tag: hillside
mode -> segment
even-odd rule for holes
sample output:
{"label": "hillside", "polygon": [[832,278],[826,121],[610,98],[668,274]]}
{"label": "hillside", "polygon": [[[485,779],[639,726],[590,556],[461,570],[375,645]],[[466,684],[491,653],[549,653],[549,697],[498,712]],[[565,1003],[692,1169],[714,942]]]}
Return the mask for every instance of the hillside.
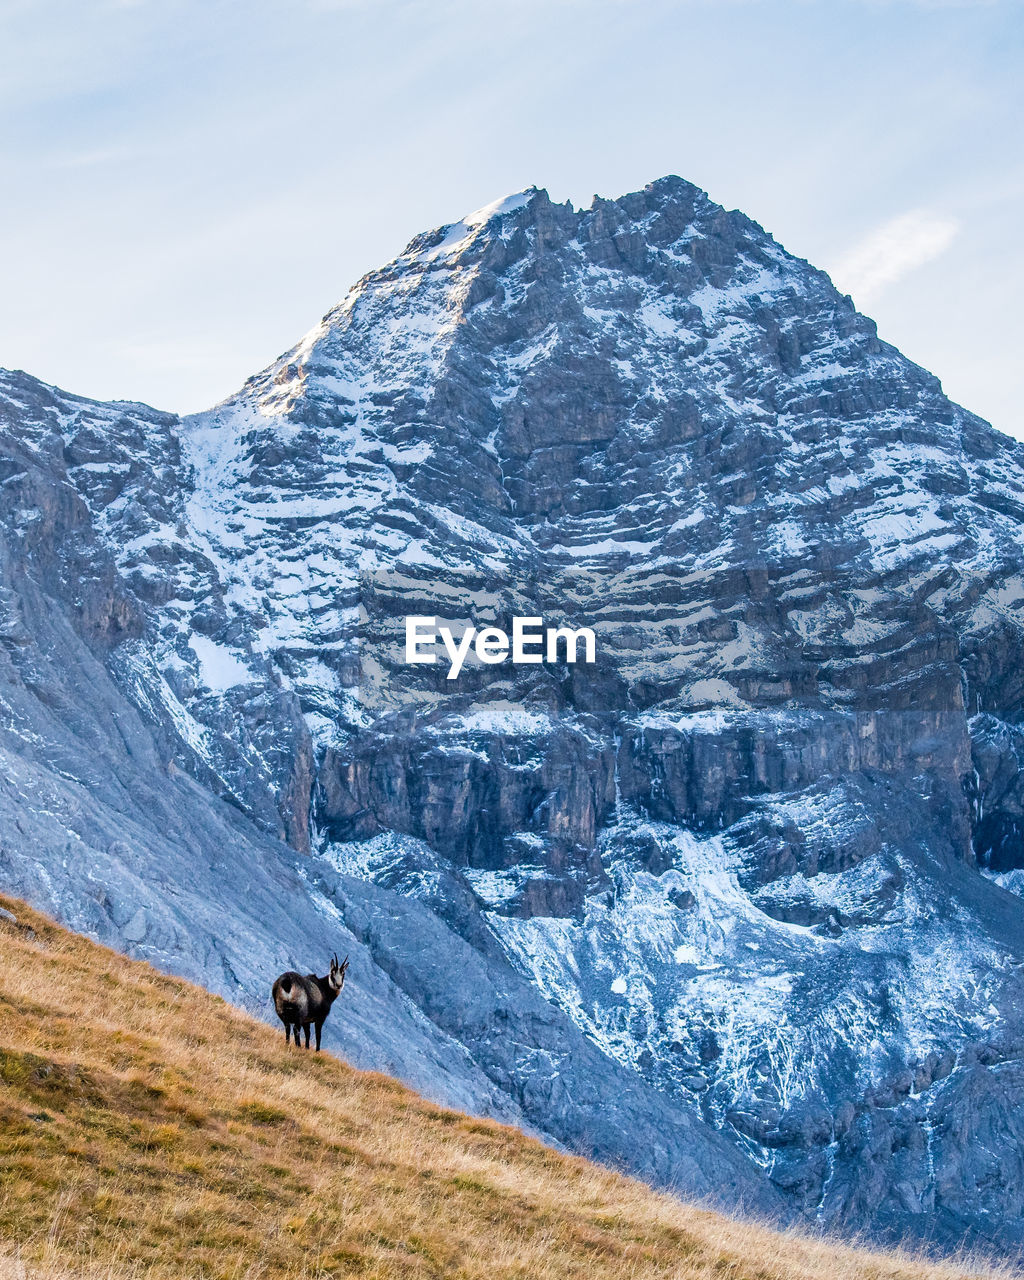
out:
{"label": "hillside", "polygon": [[273,1030],[204,991],[66,931],[14,899],[2,898],[0,945],[0,1274],[57,1275],[235,1276],[506,1277],[654,1278],[747,1277],[751,1280],[853,1279],[951,1280],[966,1271],[778,1234],[675,1201],[633,1180],[551,1150],[515,1130],[433,1106],[386,1076],[355,1071],[334,1057],[287,1050]]}

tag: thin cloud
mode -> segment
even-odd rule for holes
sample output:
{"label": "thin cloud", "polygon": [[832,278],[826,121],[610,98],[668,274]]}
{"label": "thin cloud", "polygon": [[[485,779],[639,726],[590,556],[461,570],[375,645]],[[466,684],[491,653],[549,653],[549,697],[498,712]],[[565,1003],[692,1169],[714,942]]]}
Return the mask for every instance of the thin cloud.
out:
{"label": "thin cloud", "polygon": [[939,257],[950,248],[960,228],[959,222],[951,217],[924,210],[918,210],[901,215],[885,223],[841,256],[834,264],[830,273],[838,287],[862,303],[873,301],[887,288],[915,269]]}

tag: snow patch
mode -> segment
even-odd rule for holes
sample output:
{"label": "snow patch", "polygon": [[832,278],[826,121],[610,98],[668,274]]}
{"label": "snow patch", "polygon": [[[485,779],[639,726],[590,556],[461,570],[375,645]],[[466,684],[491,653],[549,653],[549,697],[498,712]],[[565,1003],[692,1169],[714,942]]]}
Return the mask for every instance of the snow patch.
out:
{"label": "snow patch", "polygon": [[247,666],[226,648],[215,643],[207,637],[194,632],[189,638],[189,644],[198,659],[202,681],[207,688],[216,693],[222,693],[234,687],[251,682],[254,677]]}

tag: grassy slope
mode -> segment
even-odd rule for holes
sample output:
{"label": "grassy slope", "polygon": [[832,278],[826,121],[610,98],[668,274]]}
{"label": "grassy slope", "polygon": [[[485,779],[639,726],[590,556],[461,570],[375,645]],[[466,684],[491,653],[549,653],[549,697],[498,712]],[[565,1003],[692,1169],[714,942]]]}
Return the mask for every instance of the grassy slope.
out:
{"label": "grassy slope", "polygon": [[954,1277],[964,1271],[771,1232],[686,1205],[582,1160],[562,1156],[506,1127],[436,1108],[385,1076],[356,1072],[334,1057],[285,1049],[283,1037],[208,993],[62,930],[21,903],[0,898],[19,923],[0,922],[0,1273],[56,1277],[76,1274],[237,1277],[317,1276],[519,1278],[584,1277],[588,1280],[725,1277],[771,1280]]}

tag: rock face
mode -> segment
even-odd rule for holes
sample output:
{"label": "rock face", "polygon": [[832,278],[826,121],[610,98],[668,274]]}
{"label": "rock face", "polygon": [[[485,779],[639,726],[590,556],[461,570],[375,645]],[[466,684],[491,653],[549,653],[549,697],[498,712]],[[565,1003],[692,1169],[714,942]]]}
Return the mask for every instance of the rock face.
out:
{"label": "rock face", "polygon": [[[433,1096],[504,1117],[665,1184],[803,1220],[1009,1249],[1024,1241],[1022,914],[1024,795],[1024,449],[945,398],[937,380],[889,347],[824,274],[788,254],[756,224],[673,178],[579,212],[532,189],[414,241],[393,263],[367,277],[295,348],[216,409],[183,421],[133,404],[95,405],[13,373],[0,382],[0,514],[3,537],[3,882],[78,926],[244,1000],[259,998],[274,970],[350,946],[355,989],[333,1033],[352,1060],[393,1070]],[[403,622],[412,613],[482,628],[525,615],[596,631],[596,664],[468,665],[459,678],[402,660]]]}

